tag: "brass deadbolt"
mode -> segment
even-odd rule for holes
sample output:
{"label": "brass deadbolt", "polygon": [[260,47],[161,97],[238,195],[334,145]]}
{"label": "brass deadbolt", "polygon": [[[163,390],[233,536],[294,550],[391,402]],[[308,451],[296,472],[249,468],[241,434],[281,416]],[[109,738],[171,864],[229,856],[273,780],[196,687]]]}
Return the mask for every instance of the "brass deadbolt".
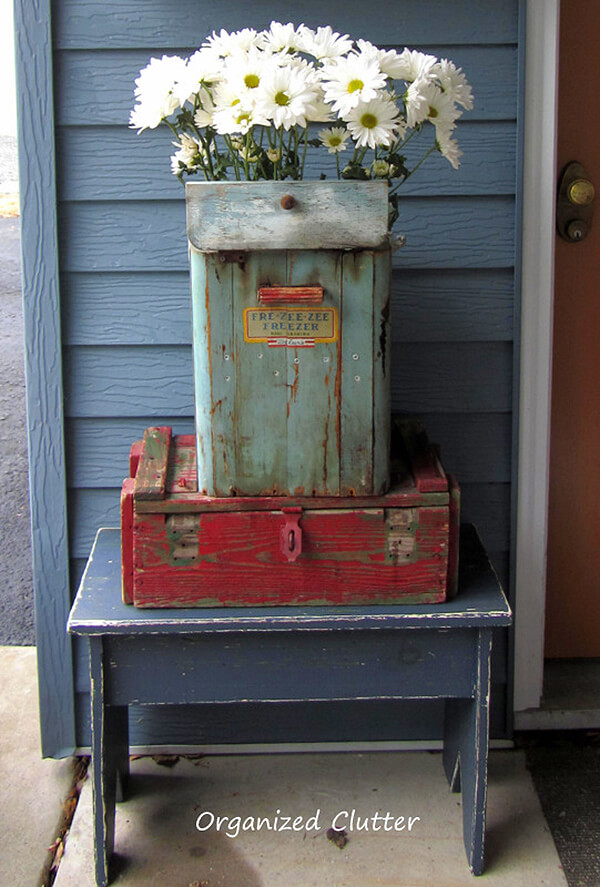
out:
{"label": "brass deadbolt", "polygon": [[583,166],[577,162],[571,162],[563,170],[559,180],[556,221],[559,235],[565,240],[571,243],[581,242],[587,235],[591,229],[595,196],[595,188]]}

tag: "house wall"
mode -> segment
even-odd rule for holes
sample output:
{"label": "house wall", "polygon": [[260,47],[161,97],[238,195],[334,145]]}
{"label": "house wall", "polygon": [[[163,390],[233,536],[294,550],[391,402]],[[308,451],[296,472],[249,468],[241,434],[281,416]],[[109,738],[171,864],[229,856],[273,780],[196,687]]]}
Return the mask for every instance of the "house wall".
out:
{"label": "house wall", "polygon": [[[62,361],[70,597],[74,594],[98,526],[118,525],[119,495],[130,445],[149,424],[168,424],[179,434],[193,428],[191,329],[183,189],[169,171],[169,132],[134,133],[127,125],[135,76],[153,54],[189,54],[213,28],[264,27],[284,13],[280,4],[265,1],[249,6],[192,0],[53,0],[51,7],[58,261],[60,312],[59,342]],[[517,215],[519,73],[522,55],[518,0],[501,0],[483,5],[474,0],[403,0],[396,15],[373,16],[358,4],[304,2],[295,4],[295,19],[314,26],[324,23],[382,46],[410,46],[451,58],[464,69],[473,87],[476,109],[465,114],[457,135],[465,156],[457,173],[441,158],[432,158],[404,188],[397,230],[407,236],[407,244],[393,259],[393,409],[418,414],[441,449],[444,463],[461,483],[464,519],[475,523],[502,578],[508,582],[511,544],[514,354],[519,221]],[[425,706],[418,721],[376,705],[341,705],[339,710],[285,708],[282,718],[273,707],[216,714],[214,731],[174,711],[166,721],[141,712],[133,739],[143,744],[218,740],[233,722],[243,742],[287,736],[288,724],[303,720],[305,738],[426,738],[440,734],[440,709]],[[507,735],[507,636],[498,635],[494,667],[494,728],[496,735]],[[73,668],[76,705],[76,745],[87,745],[87,667],[83,651],[76,647]],[[46,642],[40,648],[42,683],[70,675],[69,651]],[[43,583],[38,594],[38,619],[60,631],[62,612],[51,604],[53,595],[65,595],[58,578],[55,589]],[[68,702],[69,691],[49,705],[44,730]],[[34,243],[24,243],[24,262],[33,263]],[[27,70],[27,46],[22,45],[20,66]],[[25,162],[24,177],[40,175]],[[29,352],[35,357],[37,343],[30,337]],[[39,359],[38,385],[46,371]],[[43,544],[36,569],[43,570]]]}

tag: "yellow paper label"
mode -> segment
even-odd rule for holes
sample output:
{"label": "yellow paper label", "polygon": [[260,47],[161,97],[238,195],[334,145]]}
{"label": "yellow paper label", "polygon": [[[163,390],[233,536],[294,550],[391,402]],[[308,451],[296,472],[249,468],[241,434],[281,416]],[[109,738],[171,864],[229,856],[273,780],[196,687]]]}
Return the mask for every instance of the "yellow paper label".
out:
{"label": "yellow paper label", "polygon": [[246,342],[266,342],[274,346],[297,347],[310,344],[337,341],[338,334],[337,310],[333,308],[261,308],[244,309],[244,333]]}

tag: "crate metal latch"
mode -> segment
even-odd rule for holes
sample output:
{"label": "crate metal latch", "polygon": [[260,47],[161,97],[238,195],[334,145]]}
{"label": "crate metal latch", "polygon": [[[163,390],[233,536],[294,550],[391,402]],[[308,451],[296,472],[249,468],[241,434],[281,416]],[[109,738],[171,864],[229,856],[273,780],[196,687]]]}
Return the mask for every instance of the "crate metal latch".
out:
{"label": "crate metal latch", "polygon": [[302,516],[302,507],[290,507],[282,509],[285,520],[281,530],[280,537],[281,549],[282,553],[290,563],[295,562],[302,552],[302,529],[299,522]]}

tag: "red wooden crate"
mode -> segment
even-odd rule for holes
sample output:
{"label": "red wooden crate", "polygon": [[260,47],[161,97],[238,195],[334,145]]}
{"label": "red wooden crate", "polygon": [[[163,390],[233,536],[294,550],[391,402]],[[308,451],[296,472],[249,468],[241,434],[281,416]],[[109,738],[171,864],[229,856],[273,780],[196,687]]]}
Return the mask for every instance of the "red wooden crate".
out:
{"label": "red wooden crate", "polygon": [[246,497],[210,498],[197,493],[195,466],[195,438],[185,435],[173,437],[170,428],[147,428],[141,448],[138,442],[132,447],[131,470],[135,477],[124,481],[122,501],[123,599],[140,607],[176,607],[308,605],[438,602],[453,594],[456,585],[459,496],[458,486],[443,470],[436,453],[417,422],[396,422],[393,447],[393,483],[389,492],[377,497]]}

